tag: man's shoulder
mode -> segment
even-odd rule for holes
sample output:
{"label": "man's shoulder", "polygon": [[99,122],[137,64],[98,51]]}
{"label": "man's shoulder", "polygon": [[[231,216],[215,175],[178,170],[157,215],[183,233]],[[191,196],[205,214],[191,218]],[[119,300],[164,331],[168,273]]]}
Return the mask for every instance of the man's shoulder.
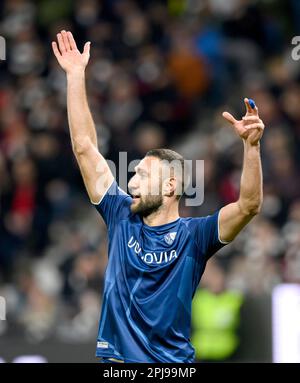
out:
{"label": "man's shoulder", "polygon": [[205,217],[201,217],[203,216],[199,217],[181,217],[181,222],[188,227],[191,226],[197,225],[201,223]]}
{"label": "man's shoulder", "polygon": [[197,217],[186,217],[182,218],[182,223],[186,226],[189,231],[194,232],[195,230],[204,229],[206,228],[208,223],[211,224],[215,223],[216,225],[218,222],[218,211],[210,215],[205,215]]}

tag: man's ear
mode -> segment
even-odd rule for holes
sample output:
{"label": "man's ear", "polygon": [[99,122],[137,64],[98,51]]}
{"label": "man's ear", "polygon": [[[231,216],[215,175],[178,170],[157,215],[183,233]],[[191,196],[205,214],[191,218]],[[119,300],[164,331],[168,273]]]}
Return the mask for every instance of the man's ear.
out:
{"label": "man's ear", "polygon": [[176,179],[175,177],[171,177],[166,180],[164,187],[164,195],[171,197],[175,195],[176,189]]}

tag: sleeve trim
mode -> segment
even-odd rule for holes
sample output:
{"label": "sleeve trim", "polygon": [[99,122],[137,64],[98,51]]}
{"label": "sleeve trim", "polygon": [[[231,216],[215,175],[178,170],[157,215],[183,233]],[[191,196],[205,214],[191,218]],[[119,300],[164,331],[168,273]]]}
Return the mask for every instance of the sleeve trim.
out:
{"label": "sleeve trim", "polygon": [[111,183],[107,188],[101,197],[99,201],[100,202],[95,202],[90,199],[90,202],[95,205],[99,205],[102,201],[105,196],[112,185],[114,182],[115,180],[114,177]]}
{"label": "sleeve trim", "polygon": [[218,213],[218,225],[217,223],[218,231],[218,239],[220,243],[225,245],[230,243],[232,241],[224,241],[220,239],[220,221],[219,223],[220,219],[220,214],[221,208]]}

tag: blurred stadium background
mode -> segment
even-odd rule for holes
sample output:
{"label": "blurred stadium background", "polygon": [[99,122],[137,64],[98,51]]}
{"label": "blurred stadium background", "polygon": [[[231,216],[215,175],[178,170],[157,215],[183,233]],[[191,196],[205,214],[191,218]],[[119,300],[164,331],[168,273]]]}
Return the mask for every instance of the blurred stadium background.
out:
{"label": "blurred stadium background", "polygon": [[220,115],[225,109],[240,116],[244,114],[243,97],[252,97],[256,102],[267,129],[261,143],[264,177],[264,201],[262,213],[247,227],[233,243],[222,250],[209,263],[194,301],[192,339],[199,359],[209,361],[268,362],[273,360],[274,332],[272,335],[272,291],[282,284],[300,285],[300,176],[299,171],[300,141],[300,63],[291,59],[291,37],[300,34],[300,2],[296,0],[174,0],[164,1],[102,0],[53,1],[10,0],[1,2],[0,34],[6,38],[6,60],[0,63],[0,188],[1,192],[0,247],[0,296],[5,297],[7,306],[6,320],[0,320],[0,358],[9,362],[22,355],[38,355],[50,362],[93,362],[106,260],[106,234],[103,222],[89,201],[71,150],[66,113],[66,80],[52,53],[50,43],[60,29],[72,30],[81,50],[86,40],[92,41],[90,63],[86,72],[89,101],[97,127],[101,152],[117,164],[119,151],[127,151],[129,160],[142,158],[147,149],[166,146],[177,150],[188,158],[205,160],[205,202],[199,207],[182,207],[182,216],[206,215],[237,198],[242,160],[242,145]]}

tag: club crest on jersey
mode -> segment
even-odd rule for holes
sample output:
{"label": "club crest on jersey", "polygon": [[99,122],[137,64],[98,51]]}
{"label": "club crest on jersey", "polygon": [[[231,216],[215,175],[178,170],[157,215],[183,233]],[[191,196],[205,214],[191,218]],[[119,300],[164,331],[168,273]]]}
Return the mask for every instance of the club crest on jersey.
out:
{"label": "club crest on jersey", "polygon": [[173,232],[166,234],[164,237],[165,242],[169,245],[170,245],[174,242],[177,232]]}

